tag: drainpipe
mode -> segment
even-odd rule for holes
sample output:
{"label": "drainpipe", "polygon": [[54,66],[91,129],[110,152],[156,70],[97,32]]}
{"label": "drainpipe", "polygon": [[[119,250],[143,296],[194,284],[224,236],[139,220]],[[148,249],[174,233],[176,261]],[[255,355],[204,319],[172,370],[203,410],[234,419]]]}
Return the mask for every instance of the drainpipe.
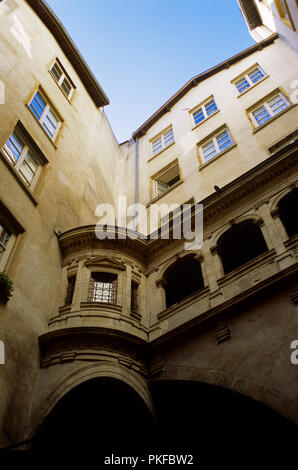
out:
{"label": "drainpipe", "polygon": [[136,138],[135,151],[135,169],[136,173],[135,176],[135,201],[134,220],[134,230],[136,230],[136,205],[138,202],[138,190],[139,182],[138,184],[139,171],[138,152],[138,137]]}

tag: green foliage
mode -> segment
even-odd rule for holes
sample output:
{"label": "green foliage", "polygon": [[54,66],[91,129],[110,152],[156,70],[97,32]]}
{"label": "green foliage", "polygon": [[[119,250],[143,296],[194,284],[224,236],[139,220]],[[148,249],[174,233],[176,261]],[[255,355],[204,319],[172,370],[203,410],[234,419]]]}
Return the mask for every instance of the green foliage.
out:
{"label": "green foliage", "polygon": [[7,303],[9,299],[12,295],[13,289],[13,283],[11,279],[3,272],[0,272],[0,302],[5,303]]}

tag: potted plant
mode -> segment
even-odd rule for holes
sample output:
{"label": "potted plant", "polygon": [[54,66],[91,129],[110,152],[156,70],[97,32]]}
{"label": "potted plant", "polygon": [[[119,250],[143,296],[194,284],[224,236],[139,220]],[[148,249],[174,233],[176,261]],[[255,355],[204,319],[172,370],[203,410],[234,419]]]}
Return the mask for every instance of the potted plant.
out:
{"label": "potted plant", "polygon": [[12,294],[13,290],[13,284],[12,280],[8,277],[6,273],[2,272],[0,272],[0,302],[5,303],[7,303]]}

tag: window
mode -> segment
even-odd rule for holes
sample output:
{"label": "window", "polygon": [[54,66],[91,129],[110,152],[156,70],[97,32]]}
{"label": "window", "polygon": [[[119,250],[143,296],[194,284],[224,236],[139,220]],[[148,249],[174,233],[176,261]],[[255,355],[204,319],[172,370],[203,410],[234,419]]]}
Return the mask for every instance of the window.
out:
{"label": "window", "polygon": [[117,274],[108,273],[92,272],[91,275],[89,290],[89,296],[88,298],[89,302],[111,303],[115,304],[117,300]]}
{"label": "window", "polygon": [[174,165],[166,170],[154,179],[154,197],[155,197],[159,196],[165,192],[172,186],[180,180],[180,176],[178,162]]}
{"label": "window", "polygon": [[174,142],[174,136],[172,126],[171,128],[162,133],[159,137],[155,139],[151,142],[152,146],[152,155],[154,156],[170,145],[170,144]]}
{"label": "window", "polygon": [[136,282],[132,281],[131,284],[131,311],[136,312],[138,312],[138,290],[139,286]]}
{"label": "window", "polygon": [[72,304],[73,296],[75,287],[76,277],[75,275],[68,277],[68,285],[65,300],[65,305],[69,305]]}
{"label": "window", "polygon": [[298,232],[298,221],[297,217],[298,197],[298,188],[294,188],[287,194],[278,202],[279,214],[280,219],[284,226],[289,237],[295,236]]}
{"label": "window", "polygon": [[166,305],[167,308],[185,298],[204,288],[201,266],[199,261],[195,259],[193,254],[190,254],[183,257],[172,264],[166,271],[164,277],[165,283]]}
{"label": "window", "polygon": [[35,179],[39,168],[41,166],[41,162],[36,152],[30,144],[21,129],[21,125],[19,123],[9,137],[3,148],[3,152],[5,156],[18,172],[22,178],[26,185],[31,186]]}
{"label": "window", "polygon": [[292,19],[291,16],[286,0],[275,0],[275,2],[278,12],[279,15],[284,24],[285,24],[289,27],[294,30],[296,29]]}
{"label": "window", "polygon": [[72,97],[75,87],[71,80],[65,71],[63,67],[58,59],[57,58],[54,64],[50,70],[50,72],[56,82],[63,92],[67,97],[69,99]]}
{"label": "window", "polygon": [[229,131],[226,127],[225,129],[220,132],[213,137],[207,142],[200,147],[200,151],[203,161],[203,162],[207,162],[223,151],[229,147],[234,143]]}
{"label": "window", "polygon": [[33,113],[36,118],[40,123],[51,140],[55,140],[59,129],[61,126],[61,120],[53,109],[48,102],[44,95],[39,89],[35,94],[30,103],[29,107]]}
{"label": "window", "polygon": [[218,110],[218,108],[215,102],[214,98],[212,98],[212,99],[203,104],[193,112],[192,113],[192,114],[194,125],[198,124],[206,119]]}
{"label": "window", "polygon": [[246,220],[237,224],[233,224],[232,227],[222,234],[218,241],[217,246],[219,256],[220,256],[225,274],[230,272],[257,257],[268,250],[267,246],[260,228],[255,222],[256,221],[249,219],[251,220]]}
{"label": "window", "polygon": [[262,78],[266,76],[265,72],[263,71],[259,65],[258,65],[253,68],[253,69],[249,71],[239,78],[237,79],[233,82],[235,85],[237,89],[240,94],[244,92],[247,89],[259,82]]}
{"label": "window", "polygon": [[3,226],[1,220],[0,222],[0,264],[7,249],[7,246],[9,241],[11,237],[11,233],[7,228]]}
{"label": "window", "polygon": [[289,106],[289,102],[283,94],[279,92],[275,95],[266,101],[260,106],[253,110],[250,114],[255,126],[257,127],[261,125],[282,111]]}

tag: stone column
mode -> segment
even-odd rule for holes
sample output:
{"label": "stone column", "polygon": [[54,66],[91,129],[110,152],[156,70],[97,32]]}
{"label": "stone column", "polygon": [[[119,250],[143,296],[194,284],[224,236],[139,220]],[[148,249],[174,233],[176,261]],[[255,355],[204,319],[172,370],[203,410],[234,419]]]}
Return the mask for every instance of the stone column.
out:
{"label": "stone column", "polygon": [[84,264],[86,260],[80,260],[78,264],[75,287],[74,292],[72,306],[71,311],[75,311],[80,309],[80,303],[83,301],[87,301],[88,295],[90,278],[91,274],[90,270],[86,268]]}
{"label": "stone column", "polygon": [[[265,203],[259,207],[258,211],[264,222],[265,228],[261,225],[260,226],[265,239],[267,243],[267,241],[265,237],[268,236],[270,237],[270,241],[276,252],[278,254],[282,253],[285,249],[283,242],[284,241],[278,228],[269,210],[267,203]],[[268,247],[270,250],[269,244]]]}

